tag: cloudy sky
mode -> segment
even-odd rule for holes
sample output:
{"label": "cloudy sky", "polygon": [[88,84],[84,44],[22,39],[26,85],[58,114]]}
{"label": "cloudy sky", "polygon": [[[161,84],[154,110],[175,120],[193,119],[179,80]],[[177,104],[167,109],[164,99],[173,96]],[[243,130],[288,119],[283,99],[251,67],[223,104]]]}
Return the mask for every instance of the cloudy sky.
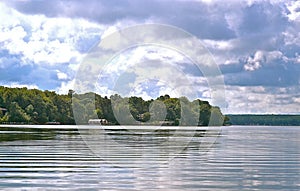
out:
{"label": "cloudy sky", "polygon": [[[108,34],[114,31],[139,24],[152,23],[165,24],[179,27],[197,37],[206,47],[210,51],[224,78],[227,104],[221,109],[225,113],[300,113],[300,2],[284,0],[257,1],[253,0],[230,0],[225,2],[209,0],[158,0],[115,0],[111,1],[89,0],[85,1],[77,0],[21,0],[17,1],[5,0],[0,2],[0,85],[15,87],[24,87],[53,90],[63,94],[73,87],[76,73],[82,61],[94,45],[98,43]],[[159,63],[178,63],[172,66],[172,70],[189,65],[188,61],[180,55],[164,49],[154,51],[137,48],[131,55],[135,55],[138,50],[142,54],[161,59]],[[171,91],[150,81],[147,85],[144,79],[143,83],[138,83],[134,85],[136,93],[145,97],[154,96]],[[203,76],[195,74],[191,71],[190,76],[186,76],[201,88]],[[204,99],[208,96],[204,87],[199,97]],[[110,64],[112,71],[122,66],[115,61],[116,65]],[[118,59],[132,60],[128,54]],[[148,90],[141,90],[141,86],[147,86]]]}

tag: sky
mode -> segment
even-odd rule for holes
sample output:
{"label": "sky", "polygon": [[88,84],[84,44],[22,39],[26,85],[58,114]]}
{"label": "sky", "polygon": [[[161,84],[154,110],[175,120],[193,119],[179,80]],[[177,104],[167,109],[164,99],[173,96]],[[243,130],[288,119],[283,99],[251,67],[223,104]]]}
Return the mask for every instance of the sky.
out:
{"label": "sky", "polygon": [[[216,0],[114,0],[110,1],[92,0],[83,1],[79,0],[18,0],[5,0],[0,2],[0,85],[11,87],[24,87],[55,91],[62,94],[73,88],[77,72],[90,50],[108,35],[116,31],[132,26],[153,23],[168,25],[180,28],[194,36],[207,48],[221,72],[224,80],[226,104],[221,106],[223,113],[300,113],[300,1],[278,0],[229,0],[225,2]],[[167,93],[173,94],[167,82],[151,80],[145,79],[138,81],[137,70],[147,67],[149,73],[157,74],[159,72],[150,68],[165,68],[166,73],[173,73],[178,70],[185,72],[185,78],[199,90],[197,95],[200,99],[209,100],[210,94],[204,75],[195,72],[189,60],[178,52],[159,47],[138,47],[125,51],[112,60],[106,73],[108,76],[113,74],[120,75],[118,80],[127,81],[130,86],[132,94],[148,98]],[[104,94],[112,93],[111,84],[104,82],[105,74],[98,78],[98,90]],[[126,70],[121,69],[128,63],[134,64],[143,61],[143,66],[136,65]],[[183,80],[178,79],[174,82],[173,86],[179,85]],[[173,95],[180,96],[178,92]],[[139,55],[145,55],[142,59]]]}

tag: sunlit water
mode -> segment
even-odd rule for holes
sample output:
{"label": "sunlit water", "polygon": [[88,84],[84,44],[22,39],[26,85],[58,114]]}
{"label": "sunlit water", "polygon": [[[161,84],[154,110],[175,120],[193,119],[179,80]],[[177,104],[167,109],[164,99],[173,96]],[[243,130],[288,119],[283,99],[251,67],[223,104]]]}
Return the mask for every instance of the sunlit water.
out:
{"label": "sunlit water", "polygon": [[[213,190],[300,190],[300,127],[240,127],[236,126],[222,127],[221,131],[213,130],[211,134],[206,131],[199,131],[191,133],[183,131],[175,135],[173,131],[119,131],[111,130],[104,133],[111,139],[107,142],[107,137],[97,139],[100,131],[90,130],[84,128],[79,131],[75,127],[65,126],[31,126],[35,128],[11,127],[0,127],[0,189],[33,190],[128,190]],[[191,139],[190,134],[196,135]],[[182,144],[186,144],[183,148]]]}

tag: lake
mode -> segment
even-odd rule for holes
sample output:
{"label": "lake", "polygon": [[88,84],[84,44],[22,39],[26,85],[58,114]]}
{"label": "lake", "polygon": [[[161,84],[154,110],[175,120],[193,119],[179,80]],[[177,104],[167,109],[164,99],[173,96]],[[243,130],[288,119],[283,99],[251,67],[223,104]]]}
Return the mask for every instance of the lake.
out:
{"label": "lake", "polygon": [[154,129],[149,130],[123,129],[119,130],[113,129],[101,130],[96,127],[82,126],[2,126],[0,128],[0,189],[33,190],[118,190],[174,190],[178,191],[187,190],[229,190],[300,190],[300,127],[231,126],[218,128],[204,129]]}

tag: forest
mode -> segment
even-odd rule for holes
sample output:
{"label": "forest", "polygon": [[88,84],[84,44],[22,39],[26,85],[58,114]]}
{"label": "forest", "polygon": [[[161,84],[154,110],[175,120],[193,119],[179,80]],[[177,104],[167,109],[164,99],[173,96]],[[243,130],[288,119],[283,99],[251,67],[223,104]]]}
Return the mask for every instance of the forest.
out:
{"label": "forest", "polygon": [[230,124],[235,125],[256,125],[281,126],[299,126],[300,124],[300,115],[296,115],[286,114],[287,115],[281,114],[255,114],[239,114],[237,115],[227,115],[230,119]]}
{"label": "forest", "polygon": [[[154,125],[156,120],[162,120],[172,125],[189,125],[193,124],[198,126],[221,125],[227,123],[229,119],[221,113],[219,107],[210,105],[208,101],[204,101],[197,99],[190,102],[186,97],[176,98],[172,98],[168,95],[161,96],[155,99],[148,100],[144,100],[140,97],[135,97],[123,98],[119,95],[113,95],[109,97],[99,95],[94,93],[78,94],[70,89],[68,94],[62,95],[53,91],[22,88],[12,88],[0,86],[0,123],[33,124],[46,124],[50,122],[56,122],[60,124],[87,124],[89,119],[93,118],[106,119],[112,125],[117,125],[121,123],[123,125],[140,124],[147,123],[151,118]],[[166,116],[162,119],[155,116],[164,109]],[[74,118],[73,108],[77,108],[81,112],[77,112]],[[94,100],[85,99],[91,94]],[[126,113],[126,107],[130,110]],[[79,123],[76,119],[80,118]]]}

